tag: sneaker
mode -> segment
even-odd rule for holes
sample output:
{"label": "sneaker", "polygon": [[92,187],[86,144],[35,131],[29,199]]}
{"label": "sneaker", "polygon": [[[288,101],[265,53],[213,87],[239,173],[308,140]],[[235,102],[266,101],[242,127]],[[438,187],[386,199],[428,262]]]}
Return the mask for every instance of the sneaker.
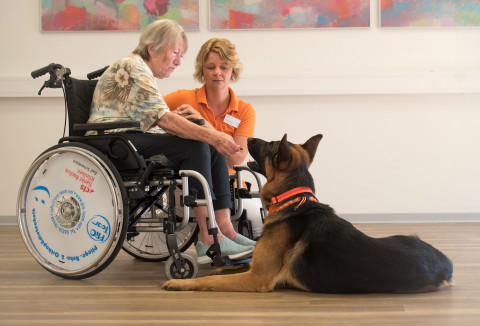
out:
{"label": "sneaker", "polygon": [[250,239],[238,233],[237,233],[235,238],[234,241],[237,244],[244,246],[254,246],[256,245],[256,241]]}
{"label": "sneaker", "polygon": [[[220,247],[222,255],[226,256],[232,260],[236,260],[248,257],[252,254],[254,247],[252,246],[243,246],[236,243],[224,236],[220,242]],[[202,243],[199,239],[196,246],[197,256],[197,264],[203,264],[212,263],[212,259],[206,255],[209,246]]]}

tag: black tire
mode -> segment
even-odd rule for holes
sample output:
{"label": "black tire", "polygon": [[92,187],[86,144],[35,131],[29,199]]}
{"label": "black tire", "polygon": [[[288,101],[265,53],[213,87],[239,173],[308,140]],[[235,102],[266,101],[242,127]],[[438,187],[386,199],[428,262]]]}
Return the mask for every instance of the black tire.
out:
{"label": "black tire", "polygon": [[165,266],[165,272],[168,279],[191,279],[196,277],[199,268],[197,263],[195,259],[191,256],[187,254],[182,254],[182,257],[185,263],[185,271],[179,271],[173,261],[173,258],[171,257],[166,261]]}

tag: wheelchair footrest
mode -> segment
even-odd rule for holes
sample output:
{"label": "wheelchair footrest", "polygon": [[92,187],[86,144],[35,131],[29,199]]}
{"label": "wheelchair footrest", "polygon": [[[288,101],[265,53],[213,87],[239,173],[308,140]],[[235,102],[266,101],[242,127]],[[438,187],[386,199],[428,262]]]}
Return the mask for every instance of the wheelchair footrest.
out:
{"label": "wheelchair footrest", "polygon": [[231,260],[231,259],[227,257],[223,257],[225,258],[224,262],[224,266],[234,266],[238,265],[247,264],[251,263],[252,258],[247,258],[235,260]]}
{"label": "wheelchair footrest", "polygon": [[231,259],[227,256],[222,256],[220,246],[218,243],[213,243],[208,249],[206,255],[212,259],[211,267],[212,266],[217,267],[228,266],[232,266],[250,263],[251,261],[251,257],[245,258],[236,259],[236,260]]}

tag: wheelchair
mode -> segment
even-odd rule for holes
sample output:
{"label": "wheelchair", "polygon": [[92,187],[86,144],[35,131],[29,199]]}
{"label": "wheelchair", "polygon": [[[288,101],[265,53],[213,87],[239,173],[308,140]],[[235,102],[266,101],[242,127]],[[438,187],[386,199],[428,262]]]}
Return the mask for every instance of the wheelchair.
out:
{"label": "wheelchair", "polygon": [[[114,259],[121,249],[136,258],[148,261],[165,261],[165,271],[167,278],[194,278],[199,270],[196,260],[184,252],[196,239],[199,227],[191,213],[191,207],[206,206],[208,214],[208,228],[214,239],[214,243],[207,252],[214,266],[221,266],[248,263],[249,259],[233,261],[222,255],[217,236],[217,228],[211,196],[207,182],[203,176],[195,171],[175,169],[165,156],[158,156],[146,159],[139,155],[134,146],[120,133],[104,133],[110,129],[139,127],[139,123],[133,122],[87,124],[93,94],[98,78],[108,67],[89,73],[86,80],[70,77],[71,70],[59,64],[52,64],[32,72],[32,78],[50,74],[38,94],[45,88],[63,88],[65,102],[65,123],[63,137],[54,145],[38,156],[27,171],[20,186],[17,203],[18,225],[26,247],[41,266],[55,275],[69,279],[84,279],[95,275],[107,267]],[[251,228],[243,206],[243,199],[258,198],[263,183],[260,176],[245,166],[234,166],[236,173],[230,176],[231,199],[233,204],[232,219],[238,221],[239,232],[251,237]],[[242,171],[247,171],[253,175],[258,185],[258,192],[233,185],[243,185]],[[203,187],[206,199],[197,199],[194,191],[189,192],[188,178],[196,178]],[[88,130],[97,131],[96,135],[84,136]],[[263,221],[263,208],[259,212]],[[67,117],[69,129],[66,135]]]}

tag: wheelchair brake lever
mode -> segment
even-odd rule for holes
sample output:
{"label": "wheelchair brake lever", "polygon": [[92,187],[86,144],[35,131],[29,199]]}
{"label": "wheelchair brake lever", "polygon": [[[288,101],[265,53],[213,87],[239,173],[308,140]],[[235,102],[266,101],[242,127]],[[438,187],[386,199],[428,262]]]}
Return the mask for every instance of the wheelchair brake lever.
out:
{"label": "wheelchair brake lever", "polygon": [[42,86],[38,92],[38,95],[41,95],[41,91],[42,92],[44,88],[48,87],[48,81],[45,81],[43,86]]}
{"label": "wheelchair brake lever", "polygon": [[65,79],[67,77],[71,74],[70,68],[66,68],[60,65],[53,65],[51,67],[49,80],[45,81],[38,93],[38,95],[40,95],[44,88],[60,88],[62,87],[62,83]]}

